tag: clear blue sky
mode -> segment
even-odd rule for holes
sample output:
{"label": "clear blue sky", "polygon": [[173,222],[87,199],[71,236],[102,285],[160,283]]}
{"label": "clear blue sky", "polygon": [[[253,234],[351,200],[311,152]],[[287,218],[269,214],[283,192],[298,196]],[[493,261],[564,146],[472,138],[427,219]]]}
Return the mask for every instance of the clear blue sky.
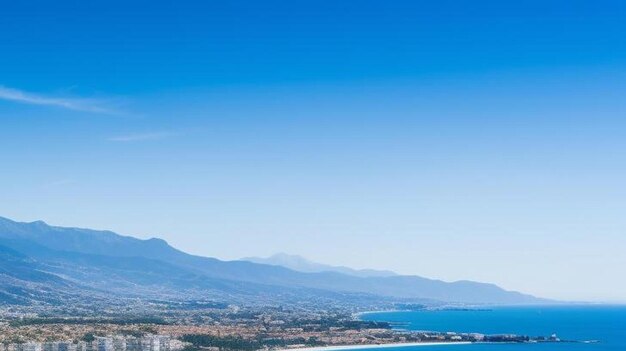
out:
{"label": "clear blue sky", "polygon": [[626,4],[622,1],[282,1],[134,1],[103,1],[11,2],[2,5],[0,24],[0,215],[26,221],[42,219],[52,224],[110,229],[144,238],[158,236],[189,252],[228,259],[286,251],[331,264],[388,269],[447,280],[474,279],[552,298],[626,301],[626,163]]}

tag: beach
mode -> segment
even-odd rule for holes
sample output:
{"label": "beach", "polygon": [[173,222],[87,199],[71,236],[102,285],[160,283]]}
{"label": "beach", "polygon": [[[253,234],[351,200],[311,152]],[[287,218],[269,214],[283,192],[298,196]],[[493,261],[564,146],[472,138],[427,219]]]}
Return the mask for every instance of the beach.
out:
{"label": "beach", "polygon": [[378,344],[358,344],[348,345],[326,346],[315,347],[297,348],[288,348],[277,350],[278,351],[296,350],[299,351],[325,351],[348,350],[378,349],[383,348],[413,347],[418,346],[432,346],[455,345],[467,345],[472,343],[470,342],[412,342],[408,343],[400,343]]}

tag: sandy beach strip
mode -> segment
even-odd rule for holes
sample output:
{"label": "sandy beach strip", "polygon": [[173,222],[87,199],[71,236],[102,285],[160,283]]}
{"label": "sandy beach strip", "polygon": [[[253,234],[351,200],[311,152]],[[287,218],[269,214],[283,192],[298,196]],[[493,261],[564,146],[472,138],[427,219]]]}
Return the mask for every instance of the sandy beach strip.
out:
{"label": "sandy beach strip", "polygon": [[462,342],[422,342],[400,343],[376,344],[360,344],[348,345],[326,346],[316,347],[294,348],[287,348],[276,350],[277,351],[328,351],[351,350],[376,349],[381,348],[394,348],[403,347],[426,346],[433,346],[456,345],[467,345],[472,343],[468,342],[460,341]]}

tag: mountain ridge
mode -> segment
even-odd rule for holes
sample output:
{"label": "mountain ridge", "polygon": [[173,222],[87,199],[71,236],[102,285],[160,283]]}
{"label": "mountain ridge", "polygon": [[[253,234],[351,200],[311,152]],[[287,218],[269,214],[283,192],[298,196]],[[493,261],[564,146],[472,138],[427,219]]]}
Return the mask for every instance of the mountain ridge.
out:
{"label": "mountain ridge", "polygon": [[[330,271],[318,272],[300,272],[283,267],[244,261],[223,261],[216,258],[190,255],[169,245],[165,240],[155,238],[144,240],[107,231],[51,226],[42,221],[23,223],[0,217],[0,244],[39,260],[59,276],[65,276],[75,284],[82,284],[97,288],[109,285],[119,292],[131,295],[140,295],[155,289],[168,296],[185,295],[201,297],[244,299],[248,296],[263,296],[272,300],[272,294],[295,296],[302,294],[313,296],[342,296],[346,294],[377,296],[387,299],[408,299],[470,304],[518,304],[543,303],[547,301],[536,297],[502,289],[495,285],[468,281],[448,282],[415,276],[378,276],[362,277]],[[153,269],[159,266],[161,271]]]}
{"label": "mountain ridge", "polygon": [[249,257],[241,258],[240,260],[256,263],[272,265],[284,267],[293,270],[306,273],[335,272],[360,277],[384,277],[397,276],[397,273],[387,270],[363,269],[355,269],[344,266],[336,266],[315,262],[298,255],[292,255],[284,253],[278,253],[265,258],[259,257]]}

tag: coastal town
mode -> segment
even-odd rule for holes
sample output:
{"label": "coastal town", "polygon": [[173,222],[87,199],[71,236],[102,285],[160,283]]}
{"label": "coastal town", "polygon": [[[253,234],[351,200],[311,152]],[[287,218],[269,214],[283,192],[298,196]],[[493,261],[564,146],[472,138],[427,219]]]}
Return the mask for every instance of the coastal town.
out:
{"label": "coastal town", "polygon": [[353,345],[357,346],[426,343],[511,342],[563,342],[557,336],[491,335],[476,333],[459,333],[451,331],[409,331],[385,322],[366,321],[359,319],[357,314],[343,309],[325,310],[308,310],[271,307],[243,307],[230,305],[224,308],[204,308],[176,313],[176,319],[166,314],[152,316],[136,317],[121,316],[96,319],[89,317],[60,317],[3,315],[0,324],[0,351],[193,351],[197,350],[214,351],[252,351]]}

